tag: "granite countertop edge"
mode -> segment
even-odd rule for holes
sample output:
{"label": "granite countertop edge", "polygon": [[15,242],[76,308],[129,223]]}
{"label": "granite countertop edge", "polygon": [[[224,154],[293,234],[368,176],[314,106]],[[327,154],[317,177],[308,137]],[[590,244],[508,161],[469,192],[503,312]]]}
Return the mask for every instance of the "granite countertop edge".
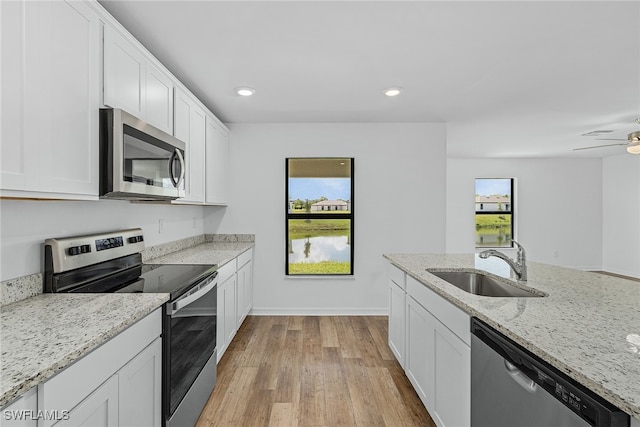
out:
{"label": "granite countertop edge", "polygon": [[[132,294],[85,294],[69,295],[43,294],[2,307],[2,328],[0,335],[3,341],[2,356],[2,371],[0,375],[1,392],[0,397],[0,408],[12,403],[33,387],[44,382],[114,337],[163,305],[169,298],[169,294],[135,294],[133,302]],[[94,304],[100,298],[107,299],[100,302],[100,307],[112,306],[109,315],[118,320],[108,322],[107,326],[98,325],[103,319],[88,313],[84,318],[78,320],[78,324],[84,325],[74,332],[82,342],[73,339],[71,343],[61,340],[47,343],[47,348],[56,347],[55,356],[43,356],[29,346],[19,345],[29,340],[28,333],[39,326],[40,317],[30,314],[35,306],[44,307],[49,312],[66,311],[69,307],[88,306]],[[23,322],[15,328],[17,322],[8,322],[9,316],[34,319],[31,325]],[[69,297],[74,298],[77,305],[70,304]],[[130,302],[122,304],[126,298]],[[26,337],[16,339],[22,334]],[[15,352],[17,346],[21,347]]]}
{"label": "granite countertop edge", "polygon": [[[494,315],[489,311],[481,309],[480,303],[485,303],[493,298],[473,295],[459,289],[426,271],[427,267],[443,271],[464,271],[469,269],[488,271],[492,273],[490,269],[479,268],[473,264],[473,260],[478,258],[471,254],[383,254],[384,258],[416,280],[471,316],[480,319],[578,382],[634,417],[640,420],[640,399],[635,394],[635,389],[624,394],[616,385],[616,380],[610,381],[605,378],[598,379],[581,368],[580,361],[566,359],[558,356],[552,347],[541,345],[517,332],[517,328],[512,328],[510,324],[503,323],[498,315]],[[596,273],[592,273],[560,267],[530,262],[534,269],[546,268],[551,271],[560,271],[566,275],[576,274],[581,276],[587,274],[597,277]],[[530,274],[530,279],[525,285],[534,289],[553,295],[555,289],[550,289],[548,282],[532,280]],[[412,257],[427,259],[433,256],[433,264],[423,265],[418,269],[404,262]],[[602,280],[616,281],[621,279],[603,277]],[[564,343],[560,337],[558,347]],[[631,287],[638,284],[628,281]],[[504,274],[495,274],[502,277],[509,277]],[[546,298],[532,298],[544,301]],[[635,360],[640,364],[640,359]]]}
{"label": "granite countertop edge", "polygon": [[243,253],[255,246],[255,242],[205,242],[158,257],[145,260],[145,264],[215,264],[219,268],[236,258]]}

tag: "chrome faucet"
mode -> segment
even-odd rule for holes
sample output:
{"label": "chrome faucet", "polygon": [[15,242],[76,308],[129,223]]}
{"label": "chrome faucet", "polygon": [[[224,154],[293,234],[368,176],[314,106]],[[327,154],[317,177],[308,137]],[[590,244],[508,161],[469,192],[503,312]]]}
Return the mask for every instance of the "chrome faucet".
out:
{"label": "chrome faucet", "polygon": [[517,246],[517,255],[515,261],[504,254],[496,250],[491,249],[483,251],[479,253],[479,257],[483,259],[487,259],[491,256],[495,256],[505,261],[511,268],[515,273],[519,281],[527,281],[526,253],[522,245],[514,240],[510,240]]}

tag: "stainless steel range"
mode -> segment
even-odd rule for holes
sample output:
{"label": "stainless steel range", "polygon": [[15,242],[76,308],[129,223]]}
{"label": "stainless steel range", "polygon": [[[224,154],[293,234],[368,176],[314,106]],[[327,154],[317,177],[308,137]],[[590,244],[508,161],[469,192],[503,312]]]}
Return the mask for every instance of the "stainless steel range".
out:
{"label": "stainless steel range", "polygon": [[141,252],[144,248],[144,236],[140,228],[98,234],[48,239],[44,243],[45,276],[44,291],[50,293],[102,293],[121,292],[170,293],[170,301],[164,306],[163,327],[163,366],[162,393],[163,418],[166,426],[193,426],[216,383],[217,265],[156,264],[143,264]]}

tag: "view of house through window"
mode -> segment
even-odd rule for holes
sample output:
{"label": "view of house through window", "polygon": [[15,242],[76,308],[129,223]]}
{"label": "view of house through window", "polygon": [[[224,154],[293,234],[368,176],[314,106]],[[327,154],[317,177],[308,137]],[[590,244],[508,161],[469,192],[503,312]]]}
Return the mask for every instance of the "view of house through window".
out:
{"label": "view of house through window", "polygon": [[286,219],[286,275],[353,275],[353,194],[354,190],[353,179],[354,158],[287,158],[286,163],[286,198],[287,202]]}
{"label": "view of house through window", "polygon": [[514,239],[513,178],[477,178],[475,182],[475,226],[476,232],[475,247],[512,247],[511,239]]}

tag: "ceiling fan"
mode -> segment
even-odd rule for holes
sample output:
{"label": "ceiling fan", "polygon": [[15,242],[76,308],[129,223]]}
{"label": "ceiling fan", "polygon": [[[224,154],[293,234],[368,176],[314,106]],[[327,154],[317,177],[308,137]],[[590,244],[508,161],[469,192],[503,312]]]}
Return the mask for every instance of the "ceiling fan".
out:
{"label": "ceiling fan", "polygon": [[[578,148],[573,149],[573,151],[585,150],[589,149],[610,147],[617,146],[626,146],[629,153],[634,154],[640,154],[640,131],[635,131],[628,134],[626,139],[616,139],[596,138],[596,140],[609,141],[627,141],[620,143],[606,144],[593,146]],[[595,136],[601,133],[600,131],[596,131],[588,134],[584,134],[584,136]],[[636,123],[640,124],[640,118],[636,118]]]}

